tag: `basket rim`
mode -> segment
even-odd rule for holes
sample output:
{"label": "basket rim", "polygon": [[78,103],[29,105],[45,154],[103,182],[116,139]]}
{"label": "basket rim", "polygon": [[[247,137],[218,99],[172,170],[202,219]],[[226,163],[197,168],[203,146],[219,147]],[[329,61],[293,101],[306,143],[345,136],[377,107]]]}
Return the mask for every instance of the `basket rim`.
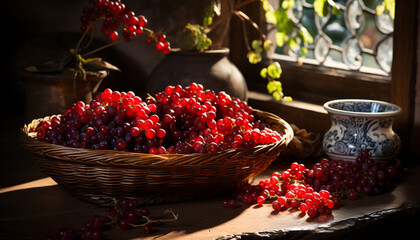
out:
{"label": "basket rim", "polygon": [[[33,124],[51,116],[32,120],[30,124],[25,124],[20,131],[22,145],[27,150],[35,154],[56,159],[57,160],[80,163],[80,164],[110,166],[133,167],[146,166],[151,167],[174,166],[190,167],[213,164],[220,165],[221,161],[211,161],[211,159],[217,159],[223,154],[223,162],[228,162],[225,158],[237,158],[244,155],[257,154],[268,149],[279,149],[277,156],[281,150],[285,149],[293,138],[294,134],[292,127],[284,120],[278,116],[272,113],[259,110],[253,108],[253,112],[258,117],[263,116],[275,120],[278,124],[282,126],[284,132],[280,141],[268,144],[260,145],[250,148],[227,149],[216,153],[206,153],[202,154],[198,153],[182,154],[158,154],[140,153],[111,150],[98,150],[68,147],[44,142],[35,138],[35,136],[30,136],[31,132],[29,128]],[[209,161],[202,161],[202,159],[210,159]],[[175,157],[178,161],[174,161]],[[104,157],[109,155],[109,158]]]}

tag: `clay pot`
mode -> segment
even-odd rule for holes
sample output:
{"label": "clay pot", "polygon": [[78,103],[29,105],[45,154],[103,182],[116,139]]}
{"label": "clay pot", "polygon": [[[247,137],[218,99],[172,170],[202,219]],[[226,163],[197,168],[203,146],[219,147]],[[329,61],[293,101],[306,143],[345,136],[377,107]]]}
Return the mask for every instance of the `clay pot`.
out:
{"label": "clay pot", "polygon": [[153,71],[148,81],[146,89],[149,94],[154,94],[164,90],[165,86],[170,85],[177,85],[186,86],[194,82],[202,84],[204,88],[214,90],[215,92],[224,91],[230,95],[238,98],[242,100],[247,100],[247,85],[243,76],[236,66],[228,60],[229,49],[223,48],[216,50],[210,50],[202,52],[194,51],[183,51],[179,49],[175,49],[160,62]]}
{"label": "clay pot", "polygon": [[92,99],[93,94],[96,92],[103,79],[108,75],[108,71],[104,70],[93,72],[87,72],[86,79],[77,78],[74,86],[73,75],[71,74],[34,73],[21,71],[17,75],[21,85],[25,94],[25,113],[27,120],[49,116],[55,114],[62,114],[74,103],[81,100],[88,104]]}

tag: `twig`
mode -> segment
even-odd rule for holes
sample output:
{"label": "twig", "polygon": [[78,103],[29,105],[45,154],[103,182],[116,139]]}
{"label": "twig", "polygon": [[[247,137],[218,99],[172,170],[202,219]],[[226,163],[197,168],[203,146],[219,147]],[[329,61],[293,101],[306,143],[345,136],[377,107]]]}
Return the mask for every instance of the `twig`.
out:
{"label": "twig", "polygon": [[112,46],[124,42],[124,40],[118,40],[120,41],[115,41],[108,44],[104,45],[89,52],[82,55],[82,57],[85,57],[100,51],[104,49]]}
{"label": "twig", "polygon": [[259,32],[264,41],[266,40],[266,36],[261,30],[257,24],[244,13],[241,11],[237,10],[232,12],[234,13],[234,14],[250,23],[251,26]]}

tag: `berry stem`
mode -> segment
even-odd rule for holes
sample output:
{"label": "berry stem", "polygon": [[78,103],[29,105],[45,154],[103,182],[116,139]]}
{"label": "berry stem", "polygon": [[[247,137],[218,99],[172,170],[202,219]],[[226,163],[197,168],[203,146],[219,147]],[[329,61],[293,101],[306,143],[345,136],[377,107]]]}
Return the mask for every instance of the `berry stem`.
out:
{"label": "berry stem", "polygon": [[[96,21],[95,21],[88,25],[88,26],[85,31],[84,31],[77,44],[73,52],[72,50],[72,53],[76,55],[79,52],[80,48],[81,45],[86,36],[90,31],[93,27],[94,24],[95,26]],[[91,40],[89,40],[88,44],[84,47],[86,47],[90,44]]]}
{"label": "berry stem", "polygon": [[141,224],[131,224],[132,227],[141,227],[146,225],[150,223],[167,222],[173,222],[178,220],[178,214],[174,214],[176,213],[171,209],[168,209],[163,212],[165,213],[171,213],[173,217],[174,218],[166,219],[160,219],[152,220],[148,217],[147,216],[143,216],[144,219],[146,219],[146,222]]}
{"label": "berry stem", "polygon": [[121,43],[125,41],[123,40],[118,40],[120,41],[115,41],[102,46],[93,50],[82,55],[84,57],[85,57],[100,51],[104,49]]}
{"label": "berry stem", "polygon": [[[120,41],[114,41],[112,42],[95,49],[82,55],[82,57],[85,57],[95,53],[112,46],[119,44],[126,41],[122,40],[118,40]],[[146,28],[142,29],[146,32],[150,33],[148,34],[152,34],[154,33],[153,30]],[[87,30],[84,32],[87,32],[92,24],[91,24]],[[84,37],[83,35],[82,38]],[[78,44],[79,46],[79,43]]]}

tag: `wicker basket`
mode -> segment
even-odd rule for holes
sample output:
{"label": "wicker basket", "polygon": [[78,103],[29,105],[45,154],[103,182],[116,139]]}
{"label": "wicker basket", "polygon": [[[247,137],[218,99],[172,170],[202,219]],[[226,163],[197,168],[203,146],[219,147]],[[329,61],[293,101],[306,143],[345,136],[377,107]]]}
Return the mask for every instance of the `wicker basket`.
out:
{"label": "wicker basket", "polygon": [[73,148],[51,144],[35,139],[35,129],[43,119],[34,120],[22,128],[22,141],[25,148],[32,153],[41,170],[63,187],[79,198],[98,204],[109,204],[113,198],[124,197],[135,197],[144,205],[179,201],[212,196],[223,193],[240,183],[262,172],[270,165],[293,138],[293,131],[289,124],[280,118],[273,114],[254,109],[254,115],[282,135],[281,141],[248,149],[230,149],[218,153],[196,154],[168,154],[158,155],[139,153],[132,153],[108,150],[93,150],[78,148]]}

